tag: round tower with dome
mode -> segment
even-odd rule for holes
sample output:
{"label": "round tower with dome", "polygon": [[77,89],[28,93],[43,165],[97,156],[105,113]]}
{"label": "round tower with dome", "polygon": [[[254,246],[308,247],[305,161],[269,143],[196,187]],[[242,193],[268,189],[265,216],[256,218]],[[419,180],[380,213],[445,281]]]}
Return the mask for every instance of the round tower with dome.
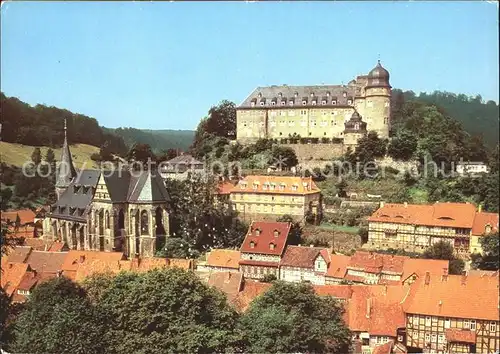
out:
{"label": "round tower with dome", "polygon": [[379,60],[375,68],[372,69],[367,76],[367,82],[365,88],[365,103],[363,111],[363,117],[368,124],[368,130],[377,132],[379,137],[384,138],[389,138],[390,125],[391,87],[389,80],[390,76],[389,73],[381,64]]}

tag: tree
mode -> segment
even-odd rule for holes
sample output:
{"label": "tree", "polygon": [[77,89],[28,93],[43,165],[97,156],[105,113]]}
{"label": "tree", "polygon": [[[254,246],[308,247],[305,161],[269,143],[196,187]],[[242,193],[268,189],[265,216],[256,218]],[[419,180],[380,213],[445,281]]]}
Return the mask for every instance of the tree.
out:
{"label": "tree", "polygon": [[152,161],[156,161],[156,158],[152,151],[150,146],[147,144],[140,144],[138,143],[133,146],[128,153],[127,158],[130,160],[134,160],[145,164],[146,163],[150,160]]}
{"label": "tree", "polygon": [[227,100],[223,100],[216,106],[211,107],[209,111],[205,127],[205,131],[210,134],[223,137],[230,139],[234,139],[236,136],[236,105],[232,102]]}
{"label": "tree", "polygon": [[443,241],[438,241],[430,247],[423,252],[423,258],[430,259],[438,259],[451,261],[449,263],[449,274],[462,274],[465,265],[464,261],[455,257],[454,250],[453,246],[449,242]]}
{"label": "tree", "polygon": [[45,157],[45,161],[49,163],[54,163],[55,161],[55,156],[54,151],[50,148],[49,148],[46,153]]}
{"label": "tree", "polygon": [[273,146],[271,151],[272,159],[271,163],[275,164],[278,167],[284,168],[288,168],[295,167],[298,163],[298,159],[293,149],[289,147],[285,147],[277,145]]}
{"label": "tree", "polygon": [[483,250],[483,254],[480,259],[479,266],[477,266],[481,269],[488,270],[500,270],[500,246],[499,242],[500,240],[498,232],[493,234],[487,235],[480,238],[480,243]]}
{"label": "tree", "polygon": [[340,197],[344,197],[347,196],[346,191],[348,185],[344,178],[341,178],[337,184],[335,186],[337,191],[337,195]]}
{"label": "tree", "polygon": [[15,339],[12,350],[18,352],[43,353],[47,352],[72,353],[104,352],[102,334],[106,332],[99,314],[89,301],[84,290],[70,280],[64,277],[59,277],[39,284],[32,292],[26,304],[26,308],[21,313],[16,320],[14,330]]}
{"label": "tree", "polygon": [[194,273],[175,268],[171,269],[154,270],[143,274],[129,273],[121,273],[112,279],[111,283],[106,283],[99,298],[97,308],[104,316],[108,327],[102,334],[102,339],[106,344],[106,353],[140,352],[145,353],[164,352],[193,353],[222,352],[232,347],[235,340],[234,330],[239,315],[227,304],[225,296],[221,292],[202,283]]}
{"label": "tree", "polygon": [[277,222],[286,222],[291,224],[288,241],[289,244],[294,245],[298,245],[302,243],[302,233],[303,231],[300,222],[296,222],[291,215],[286,214],[281,216],[276,219]]}
{"label": "tree", "polygon": [[31,156],[31,159],[35,166],[38,166],[42,160],[40,148],[38,147],[36,147],[33,152]]}
{"label": "tree", "polygon": [[10,300],[8,296],[3,288],[0,288],[0,347],[3,347],[5,343],[7,340],[6,335],[7,321],[9,316],[10,310]]}
{"label": "tree", "polygon": [[280,281],[276,281],[269,290],[253,301],[246,313],[242,316],[240,326],[247,352],[263,353],[280,352],[347,352],[350,340],[350,332],[345,325],[342,319],[343,309],[342,305],[331,297],[320,297],[315,294],[311,285],[306,283],[288,283]]}
{"label": "tree", "polygon": [[411,132],[407,130],[401,130],[398,135],[391,139],[390,143],[388,147],[388,155],[398,160],[408,160],[412,157],[416,150],[418,141],[416,136]]}

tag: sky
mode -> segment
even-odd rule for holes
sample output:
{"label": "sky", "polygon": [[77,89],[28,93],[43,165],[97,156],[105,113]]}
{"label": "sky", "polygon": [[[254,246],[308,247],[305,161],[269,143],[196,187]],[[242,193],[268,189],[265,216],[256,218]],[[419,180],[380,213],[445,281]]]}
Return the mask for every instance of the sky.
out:
{"label": "sky", "polygon": [[345,84],[358,75],[368,73],[380,59],[383,66],[390,71],[392,87],[418,92],[439,90],[481,96],[486,100],[499,100],[498,4],[483,1],[463,2],[444,1],[438,2],[360,2],[56,2],[1,2],[1,90],[8,96],[13,96],[32,105],[41,104],[62,108],[96,118],[101,125],[114,128],[122,126],[149,129],[194,129],[211,107],[225,98],[239,104],[258,86],[281,85]]}

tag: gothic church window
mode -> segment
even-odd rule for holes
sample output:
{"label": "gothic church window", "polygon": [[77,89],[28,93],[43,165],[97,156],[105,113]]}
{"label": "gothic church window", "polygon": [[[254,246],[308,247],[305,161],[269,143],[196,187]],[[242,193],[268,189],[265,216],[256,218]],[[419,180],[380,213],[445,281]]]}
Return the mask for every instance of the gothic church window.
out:
{"label": "gothic church window", "polygon": [[146,235],[149,234],[149,221],[148,214],[146,210],[143,210],[141,213],[141,233],[142,235]]}

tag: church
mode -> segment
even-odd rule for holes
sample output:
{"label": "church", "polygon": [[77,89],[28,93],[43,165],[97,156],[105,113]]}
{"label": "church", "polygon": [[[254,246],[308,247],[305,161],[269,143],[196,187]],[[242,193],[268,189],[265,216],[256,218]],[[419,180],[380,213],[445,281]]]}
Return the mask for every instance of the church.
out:
{"label": "church", "polygon": [[65,135],[61,157],[56,174],[56,188],[57,202],[51,206],[43,222],[43,237],[49,241],[59,240],[65,242],[70,249],[80,250],[111,251],[123,252],[129,257],[153,257],[157,249],[163,247],[169,234],[169,195],[162,178],[154,168],[142,171],[128,169],[110,170],[76,170],[73,164],[72,157],[67,140],[65,123]]}

